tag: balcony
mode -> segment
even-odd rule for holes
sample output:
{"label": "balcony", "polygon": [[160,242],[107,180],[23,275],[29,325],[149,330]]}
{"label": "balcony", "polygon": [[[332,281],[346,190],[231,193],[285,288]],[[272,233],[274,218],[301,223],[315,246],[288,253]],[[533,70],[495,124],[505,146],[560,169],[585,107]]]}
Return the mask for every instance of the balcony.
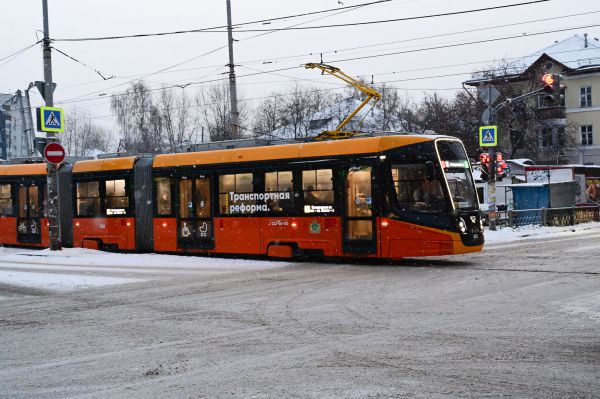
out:
{"label": "balcony", "polygon": [[566,118],[565,110],[565,106],[554,106],[550,107],[537,108],[536,112],[536,116],[538,120],[564,119]]}

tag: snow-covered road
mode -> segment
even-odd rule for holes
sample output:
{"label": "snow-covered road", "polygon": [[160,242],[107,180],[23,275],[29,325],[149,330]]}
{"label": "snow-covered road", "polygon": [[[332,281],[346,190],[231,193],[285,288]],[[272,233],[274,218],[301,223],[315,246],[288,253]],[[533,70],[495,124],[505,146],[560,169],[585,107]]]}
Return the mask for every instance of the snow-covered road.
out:
{"label": "snow-covered road", "polygon": [[535,228],[489,232],[483,253],[421,259],[407,259],[395,265],[291,262],[155,255],[113,254],[84,250],[67,250],[59,252],[0,249],[0,290],[6,298],[0,301],[0,398],[188,398],[354,398],[381,397],[440,398],[444,397],[595,398],[600,390],[600,262],[600,225],[589,224],[565,228]]}
{"label": "snow-covered road", "polygon": [[[256,260],[228,259],[150,254],[117,254],[85,249],[66,249],[56,252],[45,250],[28,250],[13,248],[0,248],[0,299],[3,292],[16,287],[55,291],[67,291],[85,288],[130,283],[158,279],[230,273],[245,270],[274,269],[289,266],[291,263]],[[600,223],[590,223],[573,226],[563,227],[548,227],[530,226],[514,230],[507,228],[486,232],[486,248],[498,247],[517,242],[521,243],[533,240],[540,240],[573,238],[600,230]]]}

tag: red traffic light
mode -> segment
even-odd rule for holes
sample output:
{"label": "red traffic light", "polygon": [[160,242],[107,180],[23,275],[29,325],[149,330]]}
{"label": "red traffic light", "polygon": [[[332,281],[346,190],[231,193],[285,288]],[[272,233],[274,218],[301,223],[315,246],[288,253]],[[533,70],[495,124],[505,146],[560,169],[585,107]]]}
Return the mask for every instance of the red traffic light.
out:
{"label": "red traffic light", "polygon": [[488,164],[490,160],[490,158],[488,153],[481,153],[480,156],[480,162],[483,164]]}
{"label": "red traffic light", "polygon": [[555,79],[553,75],[554,74],[547,73],[542,76],[542,82],[547,86],[551,86],[555,83]]}

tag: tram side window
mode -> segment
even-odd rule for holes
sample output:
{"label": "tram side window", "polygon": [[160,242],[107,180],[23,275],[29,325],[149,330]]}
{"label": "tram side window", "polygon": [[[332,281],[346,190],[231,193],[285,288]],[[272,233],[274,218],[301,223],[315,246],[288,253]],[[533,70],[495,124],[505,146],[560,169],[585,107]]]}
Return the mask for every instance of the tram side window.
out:
{"label": "tram side window", "polygon": [[172,207],[171,184],[171,179],[168,177],[157,177],[156,180],[157,216],[167,216],[172,215]]}
{"label": "tram side window", "polygon": [[81,182],[77,183],[76,189],[77,201],[76,208],[78,216],[95,216],[101,213],[99,189],[100,185],[99,181],[92,181],[88,182]]}
{"label": "tram side window", "polygon": [[295,197],[293,191],[293,171],[278,171],[276,172],[269,172],[265,173],[265,198],[267,211],[271,214],[281,214],[293,212],[295,208]]}
{"label": "tram side window", "polygon": [[117,180],[108,180],[105,182],[106,196],[105,201],[106,209],[106,213],[108,216],[115,215],[126,215],[129,207],[129,197],[127,196],[126,183],[125,179],[119,179]]}
{"label": "tram side window", "polygon": [[428,180],[426,168],[425,164],[406,164],[402,165],[392,165],[391,171],[398,205],[403,211],[436,212],[444,211],[445,207],[445,201],[441,185],[439,180]]}
{"label": "tram side window", "polygon": [[264,207],[257,202],[258,194],[253,192],[254,180],[252,173],[241,173],[237,174],[219,175],[219,208],[221,214],[230,215],[243,215],[253,214],[263,210]]}
{"label": "tram side window", "polygon": [[12,188],[11,184],[0,184],[0,216],[12,216],[14,211],[13,211]]}
{"label": "tram side window", "polygon": [[333,174],[332,169],[318,169],[316,170],[306,170],[302,171],[302,184],[304,204],[304,213],[310,214],[315,213],[330,213],[335,212],[334,205]]}

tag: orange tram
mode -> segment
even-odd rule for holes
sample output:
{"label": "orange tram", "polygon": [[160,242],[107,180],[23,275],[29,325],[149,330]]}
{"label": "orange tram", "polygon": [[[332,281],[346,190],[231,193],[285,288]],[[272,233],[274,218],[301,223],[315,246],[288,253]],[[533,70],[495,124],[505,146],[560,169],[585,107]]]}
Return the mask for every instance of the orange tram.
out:
{"label": "orange tram", "polygon": [[[173,253],[262,255],[279,258],[302,257],[359,257],[398,259],[405,257],[447,255],[481,251],[484,240],[476,193],[470,165],[463,144],[457,138],[435,135],[394,135],[386,136],[146,156],[131,156],[64,163],[58,168],[61,245],[105,250]],[[49,247],[48,222],[45,214],[46,192],[46,165],[41,163],[0,166],[0,244],[33,247]]]}

